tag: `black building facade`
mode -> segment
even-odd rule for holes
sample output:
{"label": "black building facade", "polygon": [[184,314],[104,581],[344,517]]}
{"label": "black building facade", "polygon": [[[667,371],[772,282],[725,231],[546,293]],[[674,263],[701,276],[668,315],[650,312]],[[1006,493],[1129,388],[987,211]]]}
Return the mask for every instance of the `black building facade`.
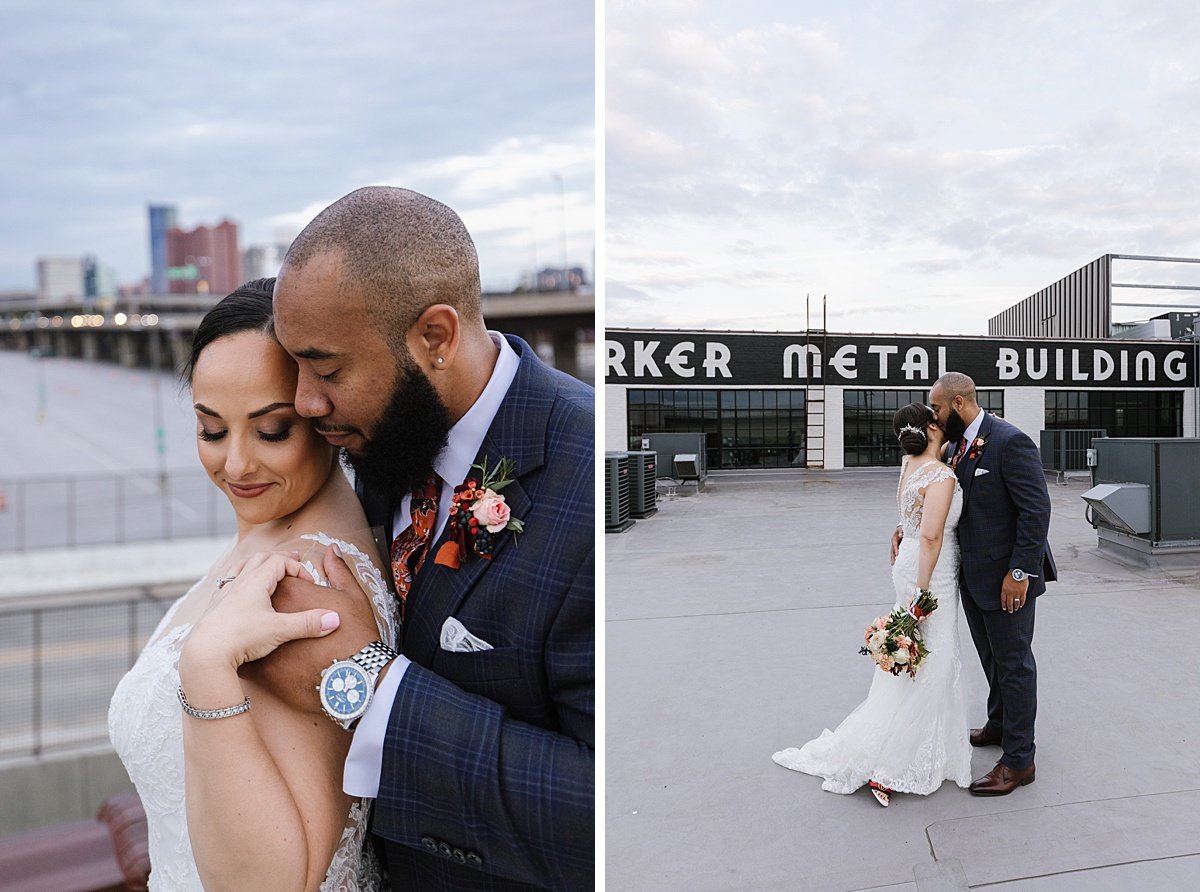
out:
{"label": "black building facade", "polygon": [[852,467],[898,465],[900,454],[890,430],[895,409],[912,401],[926,401],[930,385],[945,371],[962,371],[976,380],[981,406],[1006,418],[1037,439],[1042,429],[1104,429],[1111,436],[1196,436],[1196,344],[1190,342],[813,333],[774,333],[611,329],[606,332],[604,375],[606,386],[606,448],[636,448],[642,435],[657,432],[704,432],[710,468]]}

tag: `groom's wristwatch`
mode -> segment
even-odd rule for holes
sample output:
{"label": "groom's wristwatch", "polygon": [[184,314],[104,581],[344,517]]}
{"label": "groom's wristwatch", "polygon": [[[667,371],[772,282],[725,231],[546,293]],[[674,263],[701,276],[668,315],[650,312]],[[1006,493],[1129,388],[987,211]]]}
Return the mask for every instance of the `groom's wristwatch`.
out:
{"label": "groom's wristwatch", "polygon": [[1028,579],[1037,578],[1035,574],[1029,573],[1019,568],[1014,568],[1010,570],[1010,575],[1013,580],[1019,583]]}
{"label": "groom's wristwatch", "polygon": [[380,640],[363,647],[359,652],[347,659],[335,661],[322,671],[320,683],[317,687],[322,708],[331,719],[349,730],[365,712],[373,696],[377,679],[382,668],[399,655]]}

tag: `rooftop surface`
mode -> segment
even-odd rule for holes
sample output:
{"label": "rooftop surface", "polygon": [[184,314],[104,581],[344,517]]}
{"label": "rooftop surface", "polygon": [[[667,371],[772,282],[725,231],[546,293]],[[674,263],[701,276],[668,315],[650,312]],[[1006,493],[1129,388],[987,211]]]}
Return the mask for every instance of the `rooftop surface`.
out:
{"label": "rooftop surface", "polygon": [[[875,890],[926,892],[988,888],[1022,892],[1192,889],[1200,866],[1200,689],[1191,620],[1200,601],[1200,569],[1152,570],[1124,567],[1098,555],[1096,534],[1084,518],[1084,480],[1049,486],[1053,507],[1050,539],[1061,577],[1039,601],[1034,651],[1039,665],[1038,780],[1006,797],[978,798],[949,782],[929,797],[899,795],[883,810],[865,788],[848,797],[822,791],[820,778],[785,770],[770,755],[835,727],[865,696],[875,668],[857,652],[861,628],[893,602],[886,543],[897,520],[895,469],[817,472],[724,472],[659,500],[659,512],[622,534],[606,535],[606,878],[609,888],[635,890]],[[985,719],[986,684],[964,621],[959,623],[969,716],[976,727]],[[990,771],[1001,751],[995,747],[973,751],[973,777]]]}

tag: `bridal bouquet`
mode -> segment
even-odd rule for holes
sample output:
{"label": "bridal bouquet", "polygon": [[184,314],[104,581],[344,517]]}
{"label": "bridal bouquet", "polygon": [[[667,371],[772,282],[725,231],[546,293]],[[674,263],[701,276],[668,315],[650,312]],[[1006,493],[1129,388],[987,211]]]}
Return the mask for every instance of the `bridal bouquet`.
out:
{"label": "bridal bouquet", "polygon": [[922,639],[919,626],[924,619],[937,608],[938,602],[931,592],[922,588],[907,609],[895,608],[889,615],[877,617],[865,630],[865,645],[859,649],[859,653],[871,657],[882,670],[898,676],[903,672],[914,678],[920,665],[929,653]]}

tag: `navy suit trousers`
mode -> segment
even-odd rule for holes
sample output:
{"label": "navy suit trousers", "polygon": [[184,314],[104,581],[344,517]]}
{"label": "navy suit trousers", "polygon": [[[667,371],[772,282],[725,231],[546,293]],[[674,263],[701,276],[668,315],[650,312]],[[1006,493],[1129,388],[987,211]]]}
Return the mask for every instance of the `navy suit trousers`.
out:
{"label": "navy suit trousers", "polygon": [[1002,735],[1003,763],[1016,770],[1027,768],[1034,760],[1034,728],[1036,716],[1036,664],[1032,650],[1036,598],[1029,598],[1020,609],[1011,614],[1001,609],[984,611],[967,592],[961,599],[969,626],[989,687],[987,726],[1000,729]]}

